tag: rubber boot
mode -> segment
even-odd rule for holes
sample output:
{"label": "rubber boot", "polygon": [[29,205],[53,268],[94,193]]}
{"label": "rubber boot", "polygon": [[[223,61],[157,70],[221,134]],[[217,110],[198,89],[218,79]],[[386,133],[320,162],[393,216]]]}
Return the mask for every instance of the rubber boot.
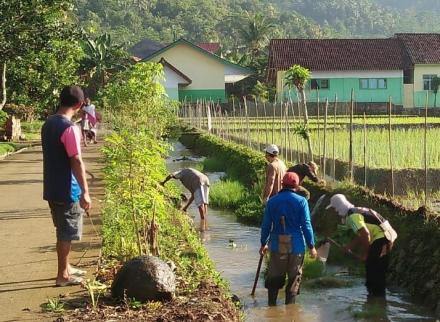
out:
{"label": "rubber boot", "polygon": [[288,291],[290,292],[286,292],[285,300],[285,304],[287,305],[290,304],[294,304],[295,302],[295,296],[292,292]]}
{"label": "rubber boot", "polygon": [[268,305],[271,306],[276,306],[277,304],[278,289],[268,289]]}

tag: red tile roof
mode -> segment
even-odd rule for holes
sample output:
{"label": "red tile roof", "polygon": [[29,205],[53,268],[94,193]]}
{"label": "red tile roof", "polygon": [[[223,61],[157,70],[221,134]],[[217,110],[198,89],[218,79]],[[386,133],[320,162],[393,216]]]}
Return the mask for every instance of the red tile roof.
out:
{"label": "red tile roof", "polygon": [[399,70],[403,69],[403,48],[398,39],[392,38],[387,39],[273,39],[270,43],[269,66],[270,70],[286,70],[296,63],[313,71],[356,70]]}
{"label": "red tile roof", "polygon": [[214,54],[216,54],[219,52],[220,48],[220,43],[216,42],[211,42],[207,43],[198,43],[197,46],[205,50]]}
{"label": "red tile roof", "polygon": [[440,64],[440,34],[428,33],[399,33],[395,34],[395,38],[400,40],[405,47],[411,63],[414,64]]}

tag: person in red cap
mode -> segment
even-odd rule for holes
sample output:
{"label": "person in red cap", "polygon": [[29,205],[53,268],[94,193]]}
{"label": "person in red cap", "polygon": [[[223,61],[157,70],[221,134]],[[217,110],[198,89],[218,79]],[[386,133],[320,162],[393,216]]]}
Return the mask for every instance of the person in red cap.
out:
{"label": "person in red cap", "polygon": [[295,303],[295,298],[299,293],[306,246],[307,246],[311,257],[315,258],[317,254],[314,244],[314,234],[310,217],[309,207],[306,199],[295,192],[299,185],[299,178],[297,174],[293,172],[288,172],[283,176],[282,183],[282,189],[279,193],[268,200],[261,228],[261,241],[260,255],[265,255],[270,249],[270,257],[265,285],[268,290],[268,303],[270,307],[276,305],[277,298],[279,289],[283,287],[285,283],[286,273],[288,277],[287,284],[285,290],[285,304]]}

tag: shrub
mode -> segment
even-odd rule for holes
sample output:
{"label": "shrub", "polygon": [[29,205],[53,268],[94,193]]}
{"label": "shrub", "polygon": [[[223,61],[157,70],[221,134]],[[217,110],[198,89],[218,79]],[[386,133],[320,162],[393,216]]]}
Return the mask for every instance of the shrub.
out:
{"label": "shrub", "polygon": [[210,201],[212,206],[217,207],[231,209],[236,209],[245,201],[247,197],[247,193],[245,188],[242,184],[237,181],[220,181],[213,184],[210,194]]}

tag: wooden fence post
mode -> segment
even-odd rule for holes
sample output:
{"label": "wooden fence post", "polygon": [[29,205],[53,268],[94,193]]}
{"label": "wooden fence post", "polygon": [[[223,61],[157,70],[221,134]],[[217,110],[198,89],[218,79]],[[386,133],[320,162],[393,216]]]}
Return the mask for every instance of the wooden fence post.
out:
{"label": "wooden fence post", "polygon": [[393,167],[392,148],[392,127],[391,123],[392,113],[392,99],[390,95],[389,100],[389,126],[388,131],[389,151],[389,157],[391,176],[391,194],[393,198],[394,196],[394,171]]}
{"label": "wooden fence post", "polygon": [[349,169],[350,183],[353,183],[353,176],[354,178],[353,169],[353,118],[354,98],[354,89],[352,89],[351,92],[350,111],[350,121],[349,140]]}
{"label": "wooden fence post", "polygon": [[323,176],[325,180],[326,177],[326,165],[327,145],[327,127],[328,109],[329,103],[328,98],[326,98],[324,114],[324,129],[323,148],[323,156],[322,161],[323,167],[322,165],[323,172]]}

